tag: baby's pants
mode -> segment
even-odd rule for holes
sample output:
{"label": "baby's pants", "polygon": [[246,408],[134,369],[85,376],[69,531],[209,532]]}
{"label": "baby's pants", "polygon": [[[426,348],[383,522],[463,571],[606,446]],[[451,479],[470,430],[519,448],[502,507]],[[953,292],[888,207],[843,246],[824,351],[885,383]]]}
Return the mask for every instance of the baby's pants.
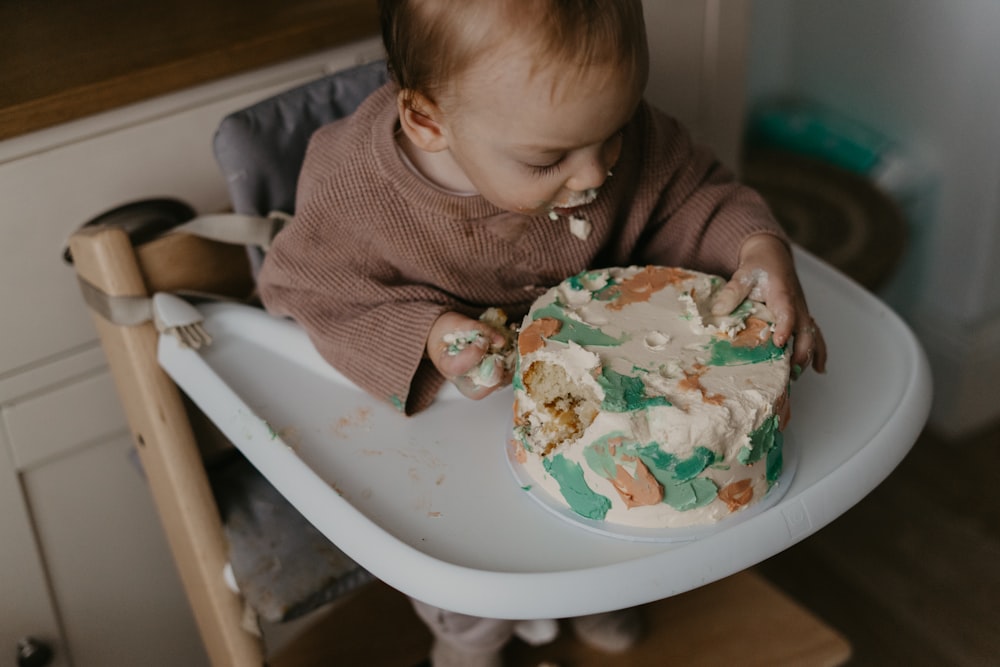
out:
{"label": "baby's pants", "polygon": [[[445,610],[411,598],[412,603],[418,615],[427,625],[437,641],[445,643],[465,653],[482,655],[499,652],[514,634],[529,644],[540,645],[555,640],[559,630],[558,622],[553,620],[517,621],[477,617]],[[637,614],[633,608],[616,612],[608,612],[573,618],[571,622],[578,635],[591,636],[588,643],[607,651],[617,652],[626,648],[636,623]],[[611,644],[602,646],[594,642],[593,634],[603,632]],[[606,633],[612,628],[610,638]],[[619,647],[615,642],[624,642]]]}
{"label": "baby's pants", "polygon": [[558,625],[554,622],[522,622],[509,620],[485,618],[448,611],[411,598],[412,603],[418,615],[430,629],[435,638],[470,653],[489,653],[499,651],[514,635],[516,626],[523,630],[517,634],[531,644],[542,644],[555,638]]}

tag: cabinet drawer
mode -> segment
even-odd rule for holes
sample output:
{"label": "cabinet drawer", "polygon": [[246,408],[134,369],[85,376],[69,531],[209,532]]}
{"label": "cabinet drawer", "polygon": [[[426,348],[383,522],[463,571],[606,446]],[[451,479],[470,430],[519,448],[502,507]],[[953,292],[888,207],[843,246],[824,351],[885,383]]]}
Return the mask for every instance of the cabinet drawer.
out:
{"label": "cabinet drawer", "polygon": [[72,382],[65,383],[55,390],[28,398],[4,407],[2,412],[17,468],[24,470],[44,461],[61,455],[81,445],[105,439],[128,429],[110,374],[106,370]]}
{"label": "cabinet drawer", "polygon": [[27,471],[23,476],[24,494],[32,509],[36,533],[54,599],[57,603],[70,663],[78,667],[208,667],[208,663],[146,484],[130,462],[131,441],[122,436],[92,445]]}

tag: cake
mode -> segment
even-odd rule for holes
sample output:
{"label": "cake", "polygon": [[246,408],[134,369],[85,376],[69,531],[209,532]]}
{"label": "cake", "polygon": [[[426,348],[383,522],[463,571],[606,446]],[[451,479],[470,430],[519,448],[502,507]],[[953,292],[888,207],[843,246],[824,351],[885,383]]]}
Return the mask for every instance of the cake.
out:
{"label": "cake", "polygon": [[552,288],[533,304],[519,331],[514,378],[514,425],[509,454],[533,492],[540,490],[579,516],[604,524],[646,528],[668,528],[712,524],[762,500],[780,477],[790,369],[789,353],[772,343],[773,316],[763,304],[746,299],[731,315],[711,315],[711,306],[726,281],[720,277],[675,267],[632,267],[585,271]]}

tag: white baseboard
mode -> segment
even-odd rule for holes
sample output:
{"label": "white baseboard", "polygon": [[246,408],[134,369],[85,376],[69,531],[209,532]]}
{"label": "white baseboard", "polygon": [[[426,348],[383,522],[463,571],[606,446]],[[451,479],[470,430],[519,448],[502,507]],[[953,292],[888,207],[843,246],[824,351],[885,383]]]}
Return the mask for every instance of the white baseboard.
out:
{"label": "white baseboard", "polygon": [[926,313],[914,318],[913,329],[925,348],[933,374],[934,398],[929,419],[930,426],[941,435],[951,438],[961,438],[1000,420],[1000,315],[971,327],[943,315]]}

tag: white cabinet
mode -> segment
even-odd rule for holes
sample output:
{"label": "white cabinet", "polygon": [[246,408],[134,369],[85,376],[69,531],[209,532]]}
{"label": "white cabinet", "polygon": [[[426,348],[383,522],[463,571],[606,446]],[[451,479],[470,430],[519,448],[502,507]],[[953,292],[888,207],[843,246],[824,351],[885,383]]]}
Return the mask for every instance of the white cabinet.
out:
{"label": "white cabinet", "polygon": [[[0,143],[0,377],[0,656],[12,656],[18,638],[31,635],[52,643],[56,650],[55,666],[91,667],[205,665],[206,659],[141,474],[132,462],[129,435],[71,269],[60,264],[64,241],[79,224],[121,203],[151,197],[176,196],[203,212],[223,209],[228,203],[225,188],[211,154],[211,135],[224,114],[299,83],[379,55],[382,49],[375,39],[16,138]],[[730,164],[735,164],[742,124],[742,70],[746,0],[647,0],[646,5],[652,60],[649,97],[688,125]]]}
{"label": "white cabinet", "polygon": [[81,301],[72,269],[61,264],[64,241],[83,222],[124,202],[172,195],[203,211],[222,210],[227,204],[226,190],[211,153],[211,136],[224,114],[321,75],[380,55],[377,41],[367,41],[0,143],[0,314],[0,520],[0,665],[10,664],[19,637],[33,636],[54,646],[57,667],[167,667],[208,665],[205,655],[142,475],[134,461],[130,437],[89,316]]}
{"label": "white cabinet", "polygon": [[[61,633],[55,607],[49,595],[45,573],[31,522],[27,500],[23,495],[18,476],[4,432],[0,429],[0,648],[9,659],[15,652],[16,643],[19,638],[30,636],[52,643],[60,641]],[[53,663],[61,666],[69,663],[60,660]]]}

